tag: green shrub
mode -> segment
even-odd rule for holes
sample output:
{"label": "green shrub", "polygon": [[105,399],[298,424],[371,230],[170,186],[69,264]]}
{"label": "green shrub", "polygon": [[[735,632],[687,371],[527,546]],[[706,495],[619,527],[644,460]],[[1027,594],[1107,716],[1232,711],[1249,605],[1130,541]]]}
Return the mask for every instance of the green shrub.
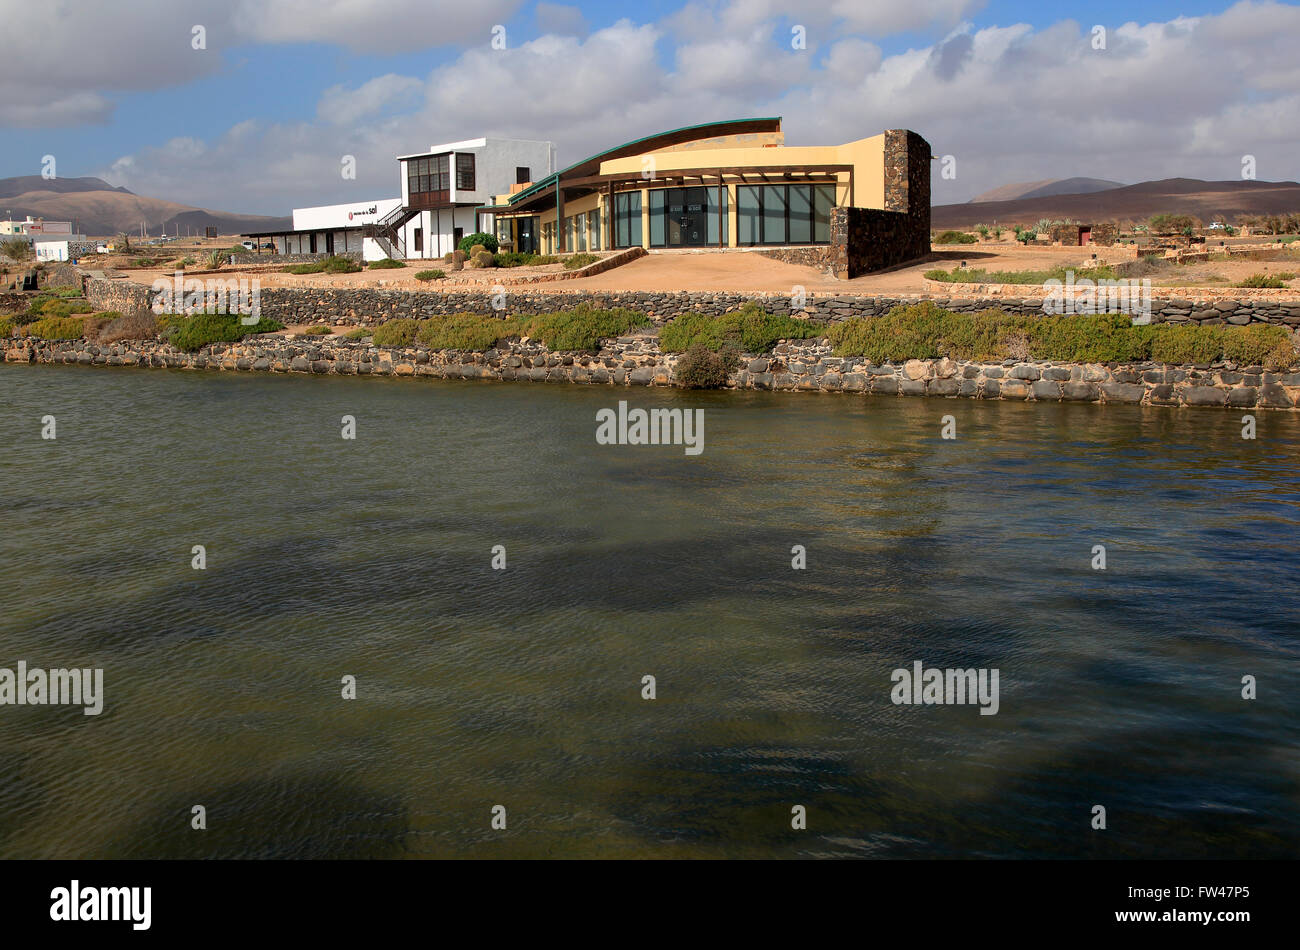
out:
{"label": "green shrub", "polygon": [[1242,288],[1271,288],[1276,289],[1285,287],[1284,281],[1279,277],[1266,274],[1255,274],[1238,282],[1234,286]]}
{"label": "green shrub", "polygon": [[563,259],[563,265],[566,270],[573,270],[590,265],[600,260],[599,256],[588,253],[577,253],[568,256]]}
{"label": "green shrub", "polygon": [[1299,355],[1288,332],[1283,326],[1256,324],[1242,327],[1235,326],[1223,328],[1223,355],[1225,359],[1241,365],[1251,366],[1258,365],[1270,370],[1281,370],[1297,365]]}
{"label": "green shrub", "polygon": [[79,339],[84,335],[84,318],[61,316],[48,316],[28,324],[24,331],[25,335],[47,340],[56,340]]}
{"label": "green shrub", "polygon": [[46,287],[44,293],[53,295],[62,298],[82,297],[82,291],[79,286],[69,285],[57,285],[59,286]]}
{"label": "green shrub", "polygon": [[960,231],[952,230],[947,230],[938,234],[933,240],[933,244],[973,244],[977,242],[977,236]]}
{"label": "green shrub", "polygon": [[350,330],[343,335],[345,339],[351,341],[358,341],[372,335],[372,331],[367,328],[361,327]]}
{"label": "green shrub", "polygon": [[1182,364],[1228,361],[1283,369],[1295,363],[1298,356],[1285,328],[1273,326],[1198,326],[1136,325],[1124,314],[1049,316],[1012,315],[999,310],[987,310],[974,314],[955,314],[926,301],[908,307],[899,306],[880,317],[859,317],[831,327],[828,333],[837,356],[861,356],[877,363],[945,357],[961,360],[999,361],[1008,358],[1084,363],[1122,363],[1152,360]]}
{"label": "green shrub", "polygon": [[332,334],[332,327],[325,325],[317,325],[305,329],[301,331],[303,335],[316,335],[320,336]]}
{"label": "green shrub", "polygon": [[694,313],[682,314],[660,330],[660,348],[666,352],[683,352],[700,343],[715,353],[729,343],[748,353],[767,353],[777,341],[783,339],[806,339],[824,333],[824,326],[805,320],[801,320],[782,314],[769,314],[754,301],[748,301],[738,310],[715,317]]}
{"label": "green shrub", "polygon": [[458,313],[447,315],[435,315],[422,321],[416,339],[421,343],[433,349],[455,349],[481,351],[492,348],[504,337],[519,335],[520,325],[518,319],[504,319],[467,313]]}
{"label": "green shrub", "polygon": [[926,279],[942,282],[1023,284],[1027,285],[1042,284],[1053,279],[1065,282],[1067,278],[1067,271],[1073,271],[1076,283],[1085,278],[1094,281],[1105,279],[1122,279],[1111,265],[1099,265],[1088,269],[1060,266],[1047,270],[1007,271],[988,271],[978,268],[967,268],[957,267],[952,270],[932,269],[923,273]]}
{"label": "green shrub", "polygon": [[414,276],[417,280],[424,282],[440,279],[445,279],[446,275],[444,271],[440,269],[433,269],[431,270],[425,270],[417,272]]}
{"label": "green shrub", "polygon": [[499,267],[537,266],[556,263],[557,259],[553,256],[536,254],[525,252],[498,252],[495,256],[495,264]]}
{"label": "green shrub", "polygon": [[373,333],[374,343],[379,346],[408,346],[413,343],[420,328],[420,321],[408,318],[386,321],[374,329]]}
{"label": "green shrub", "polygon": [[211,314],[197,313],[190,316],[178,315],[168,315],[165,330],[168,341],[182,350],[195,351],[209,344],[219,342],[238,342],[248,335],[273,332],[283,329],[283,324],[262,317],[256,325],[244,326],[238,314]]}
{"label": "green shrub", "polygon": [[739,364],[739,353],[733,344],[726,345],[719,351],[712,350],[705,343],[695,343],[677,361],[674,371],[675,382],[679,387],[689,389],[712,389],[725,387],[729,380],[729,373]]}
{"label": "green shrub", "polygon": [[0,317],[0,339],[6,339],[12,336],[13,331],[15,327],[15,323],[10,316]]}
{"label": "green shrub", "polygon": [[[226,262],[229,255],[228,251],[217,250],[210,253],[206,263],[208,268],[216,270],[221,268]],[[139,266],[147,266],[143,261]]]}
{"label": "green shrub", "polygon": [[496,253],[499,245],[495,235],[481,232],[476,232],[462,238],[456,247],[468,255],[475,245],[483,245],[490,253]]}
{"label": "green shrub", "polygon": [[348,257],[336,255],[332,255],[315,261],[296,265],[286,266],[282,272],[301,275],[326,272],[327,273],[352,273],[359,272],[362,268],[360,264]]}
{"label": "green shrub", "polygon": [[404,262],[389,258],[385,258],[368,263],[369,268],[373,270],[380,269],[392,269],[403,268],[407,265]]}
{"label": "green shrub", "polygon": [[619,336],[646,324],[648,320],[644,313],[621,308],[600,309],[584,304],[569,310],[546,314],[523,319],[522,334],[541,339],[552,351],[589,351],[597,349],[600,340]]}

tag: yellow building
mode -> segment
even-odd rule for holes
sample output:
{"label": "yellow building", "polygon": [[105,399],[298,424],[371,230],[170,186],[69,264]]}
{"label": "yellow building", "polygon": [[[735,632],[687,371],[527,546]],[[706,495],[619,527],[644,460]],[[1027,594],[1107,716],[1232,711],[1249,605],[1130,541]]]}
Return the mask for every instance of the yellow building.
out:
{"label": "yellow building", "polygon": [[[871,230],[873,222],[883,223],[890,234],[906,232],[906,245],[885,257],[917,257],[929,251],[929,145],[917,134],[899,129],[836,146],[788,147],[778,117],[724,121],[689,127],[642,138],[599,153],[536,182],[521,184],[477,210],[494,215],[499,243],[510,249],[547,254],[635,247],[653,248],[710,247],[828,248],[827,262],[842,248],[842,269],[864,271],[852,263],[850,208],[885,214],[860,218]],[[867,270],[886,265],[868,261]],[[924,231],[924,251],[916,239]]]}

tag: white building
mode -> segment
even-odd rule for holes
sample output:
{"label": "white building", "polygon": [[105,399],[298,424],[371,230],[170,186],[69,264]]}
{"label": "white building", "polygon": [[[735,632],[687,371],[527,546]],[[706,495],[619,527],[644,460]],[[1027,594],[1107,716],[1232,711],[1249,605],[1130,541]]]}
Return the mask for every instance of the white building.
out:
{"label": "white building", "polygon": [[330,254],[359,251],[367,261],[388,257],[403,259],[435,259],[454,249],[463,236],[479,231],[493,233],[494,215],[479,210],[493,195],[506,193],[552,175],[556,169],[555,146],[549,142],[486,137],[432,146],[427,151],[398,157],[402,197],[293,210],[293,231],[245,234],[260,244],[271,237],[279,254]]}
{"label": "white building", "polygon": [[23,239],[32,247],[39,241],[84,241],[86,236],[73,233],[73,223],[69,221],[48,221],[44,219],[27,216],[24,221],[10,220],[0,221],[0,240]]}

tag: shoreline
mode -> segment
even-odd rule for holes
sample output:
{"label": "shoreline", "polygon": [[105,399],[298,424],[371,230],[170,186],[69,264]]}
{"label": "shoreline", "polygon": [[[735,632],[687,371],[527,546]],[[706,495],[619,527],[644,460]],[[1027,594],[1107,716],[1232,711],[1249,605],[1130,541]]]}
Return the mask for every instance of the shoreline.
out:
{"label": "shoreline", "polygon": [[[1086,364],[1028,360],[992,362],[933,359],[877,364],[859,357],[834,357],[827,342],[815,339],[779,343],[770,354],[745,355],[723,391],[834,392],[851,394],[1184,407],[1296,410],[1300,399],[1300,371],[1276,372],[1227,364],[1172,366],[1160,363]],[[239,343],[212,343],[191,354],[161,342],[97,344],[79,340],[47,341],[27,338],[3,340],[4,363],[119,366],[316,375],[362,375],[564,383],[590,385],[675,387],[674,368],[679,355],[661,353],[654,336],[630,336],[606,341],[598,352],[552,352],[538,342],[517,343],[484,351],[432,350],[421,346],[382,347],[360,342],[307,340],[271,333]]]}

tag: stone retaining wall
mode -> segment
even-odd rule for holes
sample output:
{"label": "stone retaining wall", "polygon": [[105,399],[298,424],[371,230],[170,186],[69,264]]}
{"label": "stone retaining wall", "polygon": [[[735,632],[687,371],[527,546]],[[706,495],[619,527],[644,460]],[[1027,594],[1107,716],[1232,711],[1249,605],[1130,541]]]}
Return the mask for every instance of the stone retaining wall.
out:
{"label": "stone retaining wall", "polygon": [[[1007,297],[984,294],[964,296],[951,291],[899,296],[807,295],[805,307],[795,307],[787,294],[712,292],[675,292],[559,291],[507,288],[505,313],[547,313],[585,303],[600,307],[622,307],[646,313],[658,325],[690,311],[716,315],[738,309],[752,299],[769,312],[838,322],[855,317],[880,315],[901,304],[911,304],[926,299],[955,312],[975,312],[993,307],[1024,315],[1043,315],[1043,296]],[[384,290],[371,288],[273,288],[261,290],[262,316],[290,325],[328,322],[337,325],[370,325],[396,318],[422,318],[430,315],[461,312],[494,313],[492,290],[488,289],[445,292]],[[1152,298],[1152,322],[1223,324],[1269,323],[1300,328],[1300,299],[1264,296],[1232,298],[1178,297]],[[127,313],[150,309],[150,287],[125,280],[90,278],[86,283],[86,298],[97,308]]]}
{"label": "stone retaining wall", "polygon": [[[835,357],[824,339],[779,343],[771,354],[748,356],[730,378],[730,386],[742,389],[997,399],[1020,401],[1067,401],[1180,406],[1294,409],[1300,396],[1300,373],[1271,373],[1257,366],[1176,367],[1150,363],[1117,365],[1006,361],[996,363],[942,359],[876,364],[861,358]],[[644,385],[671,386],[678,356],[661,352],[654,337],[634,336],[608,341],[598,353],[552,353],[539,343],[520,343],[480,352],[404,347],[377,347],[362,342],[306,340],[273,333],[237,344],[215,344],[189,354],[161,342],[96,344],[79,341],[0,340],[5,362],[47,363],[347,375],[422,376],[441,378],[562,382],[622,386]]]}

